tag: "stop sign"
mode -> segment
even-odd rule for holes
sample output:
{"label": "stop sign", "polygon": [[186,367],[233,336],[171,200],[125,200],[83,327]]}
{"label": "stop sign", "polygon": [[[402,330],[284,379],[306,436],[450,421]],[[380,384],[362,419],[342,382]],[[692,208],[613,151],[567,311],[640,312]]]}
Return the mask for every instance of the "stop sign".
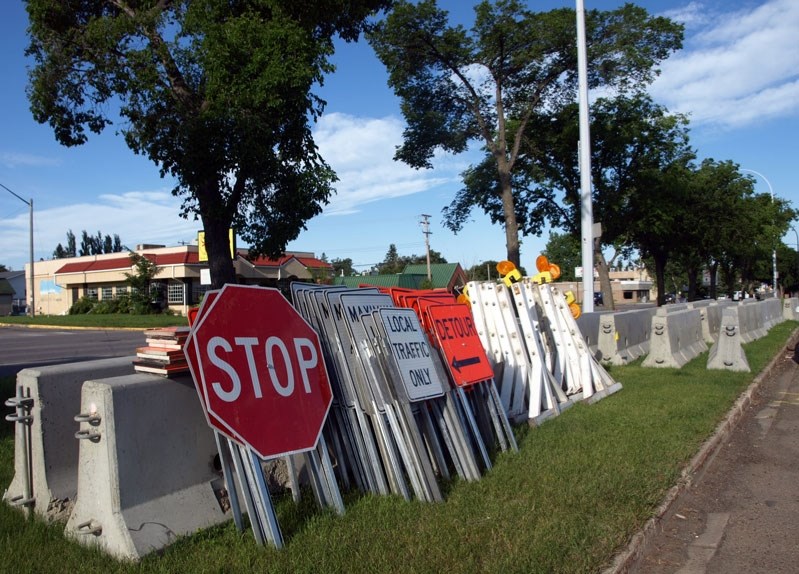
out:
{"label": "stop sign", "polygon": [[198,313],[184,348],[209,425],[234,440],[250,448],[263,459],[314,449],[332,402],[332,393],[317,334],[276,289],[241,285],[227,285],[206,300]]}

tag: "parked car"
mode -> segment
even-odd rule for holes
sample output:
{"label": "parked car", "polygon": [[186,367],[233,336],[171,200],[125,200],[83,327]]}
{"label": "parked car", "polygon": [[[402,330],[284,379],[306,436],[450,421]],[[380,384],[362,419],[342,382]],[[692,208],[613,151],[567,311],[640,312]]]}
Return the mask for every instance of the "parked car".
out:
{"label": "parked car", "polygon": [[596,305],[603,306],[604,304],[603,300],[603,296],[601,292],[594,292],[594,304]]}
{"label": "parked car", "polygon": [[676,301],[676,295],[673,293],[666,293],[664,297],[664,302],[668,304],[677,302]]}

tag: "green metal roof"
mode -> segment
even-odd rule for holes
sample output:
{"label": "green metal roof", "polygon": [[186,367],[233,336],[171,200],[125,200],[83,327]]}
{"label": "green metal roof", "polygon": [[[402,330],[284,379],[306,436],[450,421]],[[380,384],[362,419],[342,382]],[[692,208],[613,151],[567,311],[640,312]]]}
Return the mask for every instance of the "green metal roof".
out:
{"label": "green metal roof", "polygon": [[334,282],[335,285],[343,285],[354,288],[363,285],[369,285],[377,287],[397,287],[417,289],[421,287],[422,282],[426,279],[426,271],[424,275],[412,274],[369,275],[345,277],[336,276]]}
{"label": "green metal roof", "polygon": [[0,278],[0,295],[14,295],[14,290],[10,283],[4,278]]}
{"label": "green metal roof", "polygon": [[[431,272],[432,288],[447,288],[450,281],[460,267],[459,263],[443,263],[439,264],[431,264],[430,268]],[[426,280],[427,274],[427,264],[410,264],[404,269],[403,274],[413,274],[422,275]]]}

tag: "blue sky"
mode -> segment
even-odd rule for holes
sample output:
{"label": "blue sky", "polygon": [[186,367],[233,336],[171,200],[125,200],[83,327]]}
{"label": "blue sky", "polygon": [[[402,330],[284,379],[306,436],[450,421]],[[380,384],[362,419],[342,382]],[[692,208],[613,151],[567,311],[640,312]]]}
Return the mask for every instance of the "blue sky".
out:
{"label": "blue sky", "polygon": [[[386,85],[387,73],[364,41],[340,46],[334,59],[338,69],[317,92],[329,104],[314,133],[322,154],[339,175],[338,191],[323,214],[308,222],[307,229],[288,248],[326,254],[328,258],[351,258],[359,270],[383,260],[390,244],[396,244],[400,255],[423,254],[425,247],[420,215],[430,214],[430,247],[467,268],[484,260],[505,258],[504,231],[477,211],[458,236],[443,227],[441,212],[460,187],[459,174],[469,163],[469,156],[439,156],[433,170],[417,171],[392,160],[395,146],[400,143],[403,124],[398,101]],[[636,2],[652,13],[671,17],[686,24],[685,47],[662,65],[662,74],[649,92],[672,111],[691,114],[691,141],[701,157],[735,161],[755,177],[757,191],[788,199],[799,208],[796,163],[799,158],[799,3],[795,0],[718,0],[692,1],[653,0]],[[141,243],[177,244],[194,240],[201,223],[180,219],[178,202],[169,193],[173,183],[160,178],[157,168],[145,158],[133,154],[112,127],[79,148],[65,148],[57,144],[50,129],[32,120],[25,94],[26,72],[27,19],[22,2],[10,1],[0,7],[0,38],[4,75],[0,101],[4,137],[0,139],[0,183],[34,203],[34,258],[47,260],[70,228],[79,237],[84,228],[90,233],[119,234],[123,244],[132,247]],[[28,206],[0,188],[0,263],[21,270],[28,259]],[[522,264],[530,268],[548,238],[545,230],[541,237],[522,237]],[[461,23],[470,24],[472,1],[439,0]],[[573,1],[529,0],[530,9],[542,10],[575,6]],[[611,0],[584,0],[587,9],[612,9],[624,2]],[[792,230],[783,241],[794,247],[797,240]]]}

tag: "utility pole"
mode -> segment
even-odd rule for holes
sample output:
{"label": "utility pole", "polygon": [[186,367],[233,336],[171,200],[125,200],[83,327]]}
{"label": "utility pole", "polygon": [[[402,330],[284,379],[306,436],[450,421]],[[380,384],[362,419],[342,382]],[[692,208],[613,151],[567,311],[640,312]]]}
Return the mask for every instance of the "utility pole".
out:
{"label": "utility pole", "polygon": [[430,215],[426,214],[422,214],[421,217],[423,218],[421,224],[423,228],[423,233],[425,236],[426,253],[427,271],[427,278],[428,282],[432,282],[431,270],[430,253],[429,237],[432,232],[429,231],[429,221]]}
{"label": "utility pole", "polygon": [[579,129],[580,138],[579,149],[579,165],[581,180],[581,257],[583,269],[583,290],[582,313],[594,312],[594,305],[593,294],[594,290],[593,261],[593,211],[591,189],[591,163],[588,92],[587,81],[587,57],[584,0],[576,0],[578,77]]}

